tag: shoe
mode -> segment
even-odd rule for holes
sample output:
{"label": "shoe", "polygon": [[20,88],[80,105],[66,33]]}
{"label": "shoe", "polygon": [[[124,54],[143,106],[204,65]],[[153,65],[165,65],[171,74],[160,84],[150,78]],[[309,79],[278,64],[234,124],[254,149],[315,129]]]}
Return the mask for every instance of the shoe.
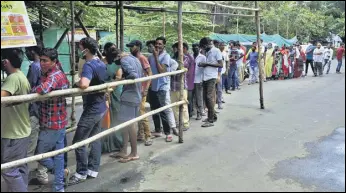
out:
{"label": "shoe", "polygon": [[220,102],[225,103],[225,101],[223,100]]}
{"label": "shoe", "polygon": [[185,128],[185,127],[181,130],[185,131],[189,130],[189,128]]}
{"label": "shoe", "polygon": [[239,87],[237,87],[237,90],[241,90],[241,88]]}
{"label": "shoe", "polygon": [[172,142],[173,140],[173,136],[171,135],[166,135],[166,142]]}
{"label": "shoe", "polygon": [[196,118],[196,120],[201,120],[202,118],[202,117],[199,113]]}
{"label": "shoe", "polygon": [[220,110],[224,108],[220,105],[218,105],[218,109],[220,109]]}
{"label": "shoe", "polygon": [[214,126],[214,124],[209,122],[207,122],[203,124],[202,127],[210,127]]}
{"label": "shoe", "polygon": [[37,178],[37,181],[42,185],[47,185],[49,181],[48,178]]}
{"label": "shoe", "polygon": [[149,139],[146,139],[144,145],[147,146],[151,146],[153,142],[151,138],[147,138]]}
{"label": "shoe", "polygon": [[68,184],[69,186],[81,183],[85,181],[86,181],[86,179],[82,179],[77,177],[74,175],[69,179],[69,183]]}

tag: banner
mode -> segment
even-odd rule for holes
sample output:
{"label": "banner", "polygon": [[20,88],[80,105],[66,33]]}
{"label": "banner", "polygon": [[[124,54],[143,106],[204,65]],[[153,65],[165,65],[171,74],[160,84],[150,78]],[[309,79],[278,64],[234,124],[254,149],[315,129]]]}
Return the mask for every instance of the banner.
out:
{"label": "banner", "polygon": [[35,46],[36,44],[35,36],[33,32],[27,12],[24,1],[1,1],[1,49],[7,48],[22,47],[26,47]]}
{"label": "banner", "polygon": [[[75,30],[74,41],[77,42],[78,42],[83,38],[87,37],[84,32],[81,28],[76,28]],[[90,35],[90,37],[96,40],[96,30],[92,29],[87,29]],[[71,41],[71,34],[72,34],[70,30],[68,33],[68,37],[69,39],[67,40]],[[60,37],[61,36],[57,37],[60,38]]]}

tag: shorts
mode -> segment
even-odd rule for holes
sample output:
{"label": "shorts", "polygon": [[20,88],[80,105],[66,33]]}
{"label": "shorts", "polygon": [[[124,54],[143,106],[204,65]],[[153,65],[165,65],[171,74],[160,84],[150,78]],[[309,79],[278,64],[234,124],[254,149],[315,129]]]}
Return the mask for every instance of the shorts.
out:
{"label": "shorts", "polygon": [[118,119],[121,123],[126,122],[133,119],[138,117],[139,116],[140,104],[129,103],[125,103],[121,102],[120,106],[120,110],[118,114]]}

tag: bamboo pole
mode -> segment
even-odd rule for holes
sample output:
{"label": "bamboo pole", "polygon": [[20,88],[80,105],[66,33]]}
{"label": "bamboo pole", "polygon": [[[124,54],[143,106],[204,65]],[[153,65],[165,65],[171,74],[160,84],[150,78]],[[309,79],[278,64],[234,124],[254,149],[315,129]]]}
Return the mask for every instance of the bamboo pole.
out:
{"label": "bamboo pole", "polygon": [[[165,12],[163,12],[163,37],[165,37],[166,31],[165,24],[166,26],[166,20],[165,16],[166,16]],[[165,8],[165,1],[163,1],[163,8]]]}
{"label": "bamboo pole", "polygon": [[[260,108],[263,109],[264,109],[263,98],[263,89],[262,72],[261,74],[262,70],[261,59],[262,61],[261,53],[265,51],[260,49],[263,49],[261,48],[260,33],[260,24],[259,11],[257,11],[255,12],[256,18],[255,16],[256,22],[257,39],[258,53],[258,58],[259,74],[259,84],[260,102]],[[258,1],[255,1],[255,8],[258,8]]]}
{"label": "bamboo pole", "polygon": [[[74,39],[75,33],[75,26],[74,9],[74,1],[70,1],[71,21],[71,53],[71,67],[72,85],[76,84],[75,83],[75,64],[76,66],[75,59],[75,37]],[[75,126],[76,122],[75,113],[75,96],[72,97],[71,112],[71,118],[70,116],[71,122],[71,126]]]}
{"label": "bamboo pole", "polygon": [[[213,18],[213,32],[214,34],[215,26],[215,22],[216,16],[214,15]],[[214,6],[214,13],[216,12],[216,6]]]}
{"label": "bamboo pole", "polygon": [[119,6],[119,1],[116,1],[116,45],[118,49],[119,47],[119,9],[118,4]]}
{"label": "bamboo pole", "polygon": [[162,77],[174,75],[183,73],[187,70],[185,68],[184,70],[180,70],[172,72],[168,72],[140,78],[139,79],[131,80],[125,80],[107,83],[101,84],[102,85],[91,86],[86,89],[75,88],[53,91],[44,95],[41,95],[36,93],[25,95],[11,96],[5,97],[1,97],[1,106],[6,105],[17,103],[40,101],[46,100],[46,99],[54,97],[62,97],[62,96],[66,97],[75,95],[79,95],[96,92],[100,91],[105,90],[108,88],[113,88],[120,85],[135,84],[133,83],[144,82],[149,80],[156,79]]}
{"label": "bamboo pole", "polygon": [[40,30],[40,34],[39,34],[41,42],[43,42],[43,25],[42,21],[43,23],[42,19],[43,21],[42,8],[42,2],[40,2],[39,7],[39,22]]}
{"label": "bamboo pole", "polygon": [[32,162],[44,159],[58,155],[78,148],[100,139],[117,131],[121,129],[139,121],[145,118],[153,115],[175,106],[181,105],[186,103],[186,101],[179,101],[165,106],[149,112],[142,115],[136,118],[121,124],[97,134],[87,139],[69,146],[62,149],[58,150],[29,157],[17,160],[3,164],[1,164],[1,171],[5,169],[6,169]]}
{"label": "bamboo pole", "polygon": [[123,1],[119,1],[120,11],[120,47],[121,51],[124,51],[124,10]]}
{"label": "bamboo pole", "polygon": [[[183,49],[182,24],[182,1],[178,1],[178,44],[179,62],[179,69],[181,69],[184,67],[183,62]],[[183,105],[182,103],[179,107],[179,143],[183,143]],[[184,99],[184,80],[185,74],[181,74],[180,79],[180,100],[183,101]]]}
{"label": "bamboo pole", "polygon": [[243,10],[254,11],[258,11],[259,9],[260,8],[255,8],[254,10],[254,8],[238,7],[226,5],[223,5],[215,2],[207,1],[190,1],[188,2],[195,3],[203,4],[212,5],[217,5],[217,6],[231,9],[238,10]]}

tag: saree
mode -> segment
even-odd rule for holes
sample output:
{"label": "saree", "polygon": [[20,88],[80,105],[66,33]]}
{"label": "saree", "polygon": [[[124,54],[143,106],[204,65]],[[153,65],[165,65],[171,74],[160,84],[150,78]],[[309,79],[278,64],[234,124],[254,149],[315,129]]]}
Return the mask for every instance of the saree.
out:
{"label": "saree", "polygon": [[272,76],[272,71],[273,63],[274,59],[273,52],[274,49],[268,49],[265,54],[265,74],[267,78],[271,78]]}

